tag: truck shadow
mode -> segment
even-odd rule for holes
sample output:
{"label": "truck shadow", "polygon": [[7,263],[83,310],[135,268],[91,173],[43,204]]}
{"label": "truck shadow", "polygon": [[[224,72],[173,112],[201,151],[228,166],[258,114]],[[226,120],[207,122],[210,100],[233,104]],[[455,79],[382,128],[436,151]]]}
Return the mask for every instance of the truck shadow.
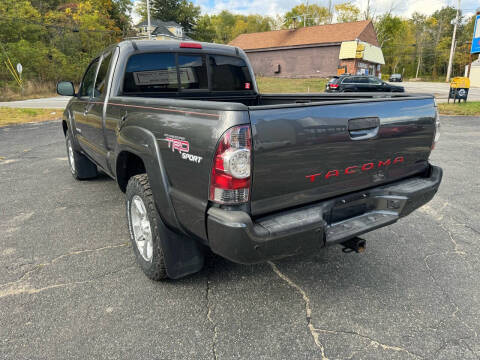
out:
{"label": "truck shadow", "polygon": [[[272,263],[284,274],[309,287],[317,287],[321,284],[325,291],[335,290],[336,292],[353,288],[363,287],[367,288],[375,286],[377,292],[383,289],[391,289],[392,277],[391,271],[395,264],[389,264],[383,254],[372,248],[368,254],[343,254],[341,246],[332,246],[311,254],[297,255],[264,263],[250,265],[236,264],[208,250],[205,259],[205,265],[201,271],[184,279],[177,280],[177,282],[201,281],[202,278],[216,285],[240,283],[251,280],[268,279],[272,281],[284,282],[273,270]],[[396,284],[406,288],[409,286],[407,282],[403,284]],[[258,291],[254,286],[251,291]]]}

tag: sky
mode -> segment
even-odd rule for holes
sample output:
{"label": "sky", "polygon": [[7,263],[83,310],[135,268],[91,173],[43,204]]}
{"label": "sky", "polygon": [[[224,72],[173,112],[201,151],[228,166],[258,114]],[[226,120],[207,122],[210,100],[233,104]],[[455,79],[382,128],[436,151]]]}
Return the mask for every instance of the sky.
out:
{"label": "sky", "polygon": [[[257,14],[274,16],[283,14],[294,6],[303,2],[302,0],[190,0],[196,5],[200,6],[203,13],[212,14],[218,13],[225,9],[235,13],[244,14]],[[407,17],[416,11],[428,15],[441,8],[448,5],[456,7],[458,0],[370,0],[371,8],[372,6],[375,14],[380,14],[392,9],[394,14]],[[461,0],[461,7],[464,15],[469,15],[474,13],[476,8],[480,7],[480,2],[477,0]],[[328,7],[328,0],[310,0],[308,3]],[[361,10],[365,9],[368,0],[352,0]],[[344,0],[332,0],[334,4],[346,2]]]}

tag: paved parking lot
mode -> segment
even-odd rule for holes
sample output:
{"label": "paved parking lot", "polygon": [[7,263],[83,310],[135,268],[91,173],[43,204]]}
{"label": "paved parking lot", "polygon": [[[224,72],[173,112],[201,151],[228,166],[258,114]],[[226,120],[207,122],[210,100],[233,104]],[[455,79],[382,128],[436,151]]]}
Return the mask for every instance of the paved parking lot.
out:
{"label": "paved parking lot", "polygon": [[429,204],[395,225],[367,234],[367,251],[363,254],[343,254],[338,246],[317,253],[254,266],[237,265],[213,255],[208,257],[205,269],[198,274],[176,282],[151,282],[136,265],[128,238],[123,195],[112,180],[104,176],[92,181],[76,182],[69,173],[62,132],[57,122],[0,128],[0,359],[369,359],[480,359],[480,174],[480,119],[469,117],[443,117],[441,141],[431,158],[446,171],[438,196]]}
{"label": "paved parking lot", "polygon": [[[415,93],[421,93],[434,94],[434,95],[438,102],[447,102],[449,92],[450,84],[443,82],[404,82],[402,83],[392,83],[395,85],[400,85],[405,87],[406,92]],[[480,87],[473,87],[469,89],[468,101],[480,101]]]}

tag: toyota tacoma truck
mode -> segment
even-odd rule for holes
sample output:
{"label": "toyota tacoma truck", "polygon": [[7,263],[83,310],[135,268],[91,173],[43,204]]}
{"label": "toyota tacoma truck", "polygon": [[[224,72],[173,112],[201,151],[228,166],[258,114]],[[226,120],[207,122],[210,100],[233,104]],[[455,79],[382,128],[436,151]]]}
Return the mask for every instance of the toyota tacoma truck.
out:
{"label": "toyota tacoma truck", "polygon": [[440,185],[443,170],[429,163],[429,156],[439,136],[439,118],[435,101],[431,95],[394,93],[302,94],[259,94],[253,71],[244,52],[239,48],[211,43],[142,40],[122,42],[106,49],[90,63],[76,92],[73,83],[64,81],[57,84],[57,93],[72,97],[65,110],[62,123],[71,173],[78,180],[94,178],[100,170],[114,179],[126,196],[126,212],[131,240],[138,264],[149,278],[156,280],[181,277],[201,270],[207,249],[234,262],[251,264],[301,253],[311,253],[332,244],[343,244],[345,248],[355,249],[357,236],[395,222],[431,200]]}

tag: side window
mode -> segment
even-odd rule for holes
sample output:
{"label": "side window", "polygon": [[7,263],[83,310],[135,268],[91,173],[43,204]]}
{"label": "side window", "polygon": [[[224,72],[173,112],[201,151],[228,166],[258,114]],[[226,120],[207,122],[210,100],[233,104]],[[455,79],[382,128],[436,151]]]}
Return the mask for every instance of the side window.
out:
{"label": "side window", "polygon": [[253,90],[252,79],[251,79],[248,67],[244,60],[240,58],[228,56],[210,55],[210,63],[212,71],[212,91],[226,91]]}
{"label": "side window", "polygon": [[123,93],[127,94],[132,93],[144,93],[167,92],[178,91],[179,88],[177,75],[175,53],[144,53],[140,54],[132,55],[128,61],[125,73],[123,88]]}
{"label": "side window", "polygon": [[364,77],[358,77],[356,82],[362,84],[368,84],[369,80],[368,82],[368,78]]}
{"label": "side window", "polygon": [[345,84],[351,84],[353,79],[352,77],[348,77],[344,78],[344,79],[342,83]]}
{"label": "side window", "polygon": [[95,84],[95,97],[97,97],[105,94],[107,88],[107,84],[108,80],[107,75],[109,67],[110,62],[112,57],[112,53],[110,51],[110,53],[103,57],[97,76],[97,78]]}
{"label": "side window", "polygon": [[181,88],[184,89],[208,89],[208,78],[206,65],[205,61],[205,57],[200,55],[179,55],[178,58],[179,69]]}
{"label": "side window", "polygon": [[81,98],[82,97],[93,97],[94,93],[94,87],[95,77],[99,60],[100,59],[95,59],[90,65],[85,73],[84,77],[83,78],[81,88],[79,93]]}
{"label": "side window", "polygon": [[369,78],[369,83],[375,85],[379,85],[383,83],[378,79],[373,77],[372,77]]}

